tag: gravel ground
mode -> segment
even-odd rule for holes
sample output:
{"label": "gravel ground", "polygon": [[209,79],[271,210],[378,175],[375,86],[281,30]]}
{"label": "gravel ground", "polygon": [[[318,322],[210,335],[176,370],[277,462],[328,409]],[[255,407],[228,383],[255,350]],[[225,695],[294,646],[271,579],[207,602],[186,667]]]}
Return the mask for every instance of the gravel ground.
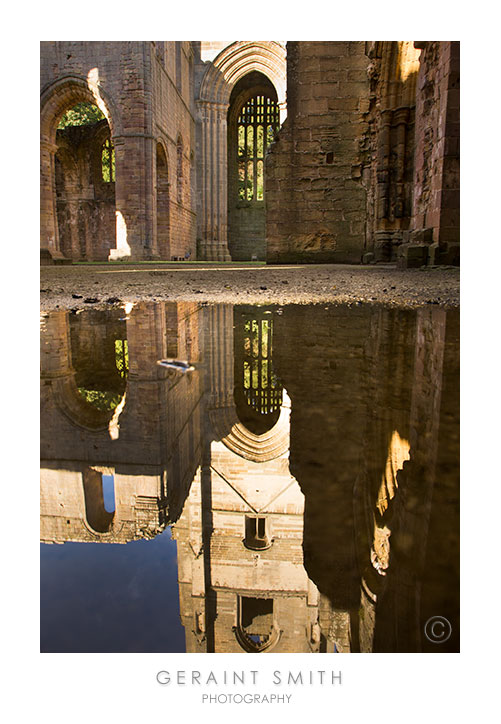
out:
{"label": "gravel ground", "polygon": [[431,267],[409,270],[398,270],[392,265],[299,265],[267,266],[263,264],[146,263],[138,264],[109,263],[105,264],[80,264],[64,266],[41,266],[40,274],[41,310],[99,308],[122,302],[153,301],[204,301],[209,303],[260,304],[301,304],[327,302],[336,304],[367,303],[406,307],[414,307],[430,304],[451,307],[459,307],[459,267]]}

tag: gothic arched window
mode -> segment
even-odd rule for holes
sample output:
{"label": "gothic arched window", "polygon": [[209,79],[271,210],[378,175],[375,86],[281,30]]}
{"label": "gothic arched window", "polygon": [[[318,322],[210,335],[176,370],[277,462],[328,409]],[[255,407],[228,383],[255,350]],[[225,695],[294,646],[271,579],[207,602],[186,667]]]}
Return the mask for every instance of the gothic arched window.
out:
{"label": "gothic arched window", "polygon": [[264,159],[267,148],[273,141],[280,126],[279,108],[276,102],[264,94],[260,93],[249,99],[245,104],[240,112],[237,123],[238,163],[238,195],[240,200],[262,202],[264,198]]}

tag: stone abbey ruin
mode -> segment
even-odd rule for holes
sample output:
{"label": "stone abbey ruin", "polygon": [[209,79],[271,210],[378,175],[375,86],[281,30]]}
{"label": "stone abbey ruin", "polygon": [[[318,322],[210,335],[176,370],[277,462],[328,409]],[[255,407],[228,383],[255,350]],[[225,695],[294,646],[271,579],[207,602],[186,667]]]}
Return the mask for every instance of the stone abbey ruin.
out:
{"label": "stone abbey ruin", "polygon": [[459,263],[459,41],[205,41],[87,42],[45,41],[41,43],[41,262],[170,260],[362,263],[385,261],[403,267]]}

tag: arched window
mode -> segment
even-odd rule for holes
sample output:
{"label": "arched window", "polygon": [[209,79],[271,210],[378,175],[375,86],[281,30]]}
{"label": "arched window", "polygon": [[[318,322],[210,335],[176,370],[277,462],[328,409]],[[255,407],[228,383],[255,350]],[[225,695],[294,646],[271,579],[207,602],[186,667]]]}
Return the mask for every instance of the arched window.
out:
{"label": "arched window", "polygon": [[264,202],[264,159],[267,147],[272,143],[280,125],[279,108],[277,103],[265,94],[261,93],[249,99],[243,107],[238,118],[237,125],[238,160],[238,195],[240,200]]}
{"label": "arched window", "polygon": [[102,146],[102,153],[101,157],[102,165],[102,180],[108,183],[115,182],[115,151],[112,143],[110,139],[107,139]]}

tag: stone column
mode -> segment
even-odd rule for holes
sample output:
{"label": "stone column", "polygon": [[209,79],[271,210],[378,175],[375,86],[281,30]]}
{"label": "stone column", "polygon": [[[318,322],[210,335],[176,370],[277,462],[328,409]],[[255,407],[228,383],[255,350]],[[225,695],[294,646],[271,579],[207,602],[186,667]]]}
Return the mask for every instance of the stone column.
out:
{"label": "stone column", "polygon": [[123,258],[148,259],[152,253],[153,229],[153,172],[152,168],[153,148],[153,138],[147,134],[127,134],[112,138],[115,150],[116,179],[115,186],[116,221],[116,248],[110,250],[109,261]]}
{"label": "stone column", "polygon": [[72,376],[74,372],[71,360],[71,346],[69,332],[68,311],[57,311],[50,314],[42,314],[41,323],[40,346],[40,356],[41,378],[46,380]]}
{"label": "stone column", "polygon": [[204,260],[215,261],[231,261],[227,240],[227,124],[226,117],[228,108],[227,104],[218,104],[207,101],[199,101],[198,105],[201,122],[201,177],[200,182],[202,197],[201,219],[199,227],[200,253]]}
{"label": "stone column", "polygon": [[396,142],[396,191],[397,196],[395,207],[395,217],[401,219],[405,214],[405,193],[404,189],[405,171],[406,132],[410,114],[410,109],[407,107],[402,107],[395,110],[393,116],[393,124],[396,128],[397,139]]}
{"label": "stone column", "polygon": [[40,233],[41,235],[40,242],[41,249],[48,250],[52,257],[62,257],[59,245],[59,238],[57,225],[55,183],[55,155],[57,151],[57,145],[52,143],[46,139],[42,139],[40,146],[41,151],[40,162]]}
{"label": "stone column", "polygon": [[209,398],[209,409],[217,409],[234,406],[234,374],[233,325],[233,305],[217,305],[209,308],[209,370],[210,393]]}

